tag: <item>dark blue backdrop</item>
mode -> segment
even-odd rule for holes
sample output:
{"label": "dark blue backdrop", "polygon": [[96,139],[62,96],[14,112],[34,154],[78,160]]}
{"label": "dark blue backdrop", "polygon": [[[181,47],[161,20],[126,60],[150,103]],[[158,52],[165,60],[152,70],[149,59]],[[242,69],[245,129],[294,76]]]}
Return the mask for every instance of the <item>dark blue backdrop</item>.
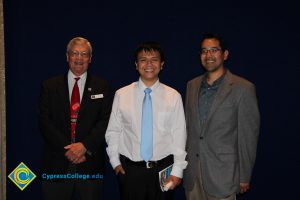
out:
{"label": "dark blue backdrop", "polygon": [[[230,59],[227,65],[230,70],[250,80],[256,84],[262,123],[256,164],[254,170],[251,190],[237,199],[298,199],[299,195],[300,164],[299,147],[300,132],[298,122],[300,118],[299,99],[300,84],[298,83],[300,68],[298,59],[300,54],[299,27],[300,14],[297,6],[288,0],[277,4],[272,1],[242,1],[238,4],[231,1],[197,1],[159,0],[132,2],[133,1],[69,0],[60,1],[56,0],[29,0],[25,1],[11,0],[4,0],[4,7],[6,66],[7,120],[7,173],[11,172],[20,162],[24,162],[33,172],[38,172],[41,146],[42,141],[37,126],[37,105],[41,81],[52,76],[66,72],[67,68],[65,54],[66,43],[72,38],[79,35],[88,38],[94,47],[93,63],[90,69],[109,81],[115,90],[138,79],[132,58],[133,52],[137,44],[146,40],[155,40],[161,43],[166,53],[166,66],[161,76],[161,81],[175,88],[184,96],[186,82],[203,72],[199,64],[197,53],[201,33],[211,31],[222,33],[228,40],[230,52]],[[40,199],[40,182],[36,179],[22,192],[11,182],[7,180],[7,199]],[[105,179],[105,196],[109,199],[118,199],[116,180],[108,164]],[[181,186],[176,192],[176,199],[185,199]]]}

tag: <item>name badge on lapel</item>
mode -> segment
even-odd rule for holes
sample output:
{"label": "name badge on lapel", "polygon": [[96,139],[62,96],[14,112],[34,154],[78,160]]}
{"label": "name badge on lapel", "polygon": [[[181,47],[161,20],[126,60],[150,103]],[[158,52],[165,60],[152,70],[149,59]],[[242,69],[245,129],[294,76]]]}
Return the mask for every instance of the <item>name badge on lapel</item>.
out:
{"label": "name badge on lapel", "polygon": [[91,99],[97,99],[105,97],[102,95],[104,94],[97,94],[95,95],[91,95]]}

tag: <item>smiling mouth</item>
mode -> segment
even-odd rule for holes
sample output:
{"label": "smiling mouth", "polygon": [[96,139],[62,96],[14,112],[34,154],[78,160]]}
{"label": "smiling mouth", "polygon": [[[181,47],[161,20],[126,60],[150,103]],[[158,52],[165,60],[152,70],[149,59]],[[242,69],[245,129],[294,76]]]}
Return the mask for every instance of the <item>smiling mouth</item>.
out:
{"label": "smiling mouth", "polygon": [[85,63],[81,62],[76,62],[75,60],[74,64],[77,65],[83,65]]}
{"label": "smiling mouth", "polygon": [[154,71],[151,67],[151,69],[147,68],[143,70],[146,72],[153,72]]}
{"label": "smiling mouth", "polygon": [[206,63],[213,63],[217,60],[213,59],[208,59],[207,58]]}

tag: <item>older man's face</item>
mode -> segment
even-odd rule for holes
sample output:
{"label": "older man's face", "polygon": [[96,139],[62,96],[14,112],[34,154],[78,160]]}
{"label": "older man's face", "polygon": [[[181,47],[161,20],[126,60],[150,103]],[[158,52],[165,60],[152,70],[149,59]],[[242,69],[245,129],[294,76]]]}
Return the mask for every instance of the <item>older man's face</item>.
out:
{"label": "older man's face", "polygon": [[72,72],[74,75],[79,76],[86,72],[90,63],[91,63],[91,53],[88,45],[84,43],[82,44],[76,44],[73,46],[71,48],[67,54],[67,60],[69,64],[69,68]]}

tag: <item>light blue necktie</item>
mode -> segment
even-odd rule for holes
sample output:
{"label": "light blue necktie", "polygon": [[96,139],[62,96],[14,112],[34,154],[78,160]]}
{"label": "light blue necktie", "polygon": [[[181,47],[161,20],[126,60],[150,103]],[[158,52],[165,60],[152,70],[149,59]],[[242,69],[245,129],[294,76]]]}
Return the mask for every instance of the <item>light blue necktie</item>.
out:
{"label": "light blue necktie", "polygon": [[152,105],[150,93],[153,91],[149,88],[147,88],[144,90],[145,94],[143,102],[142,116],[141,131],[141,156],[146,162],[150,160],[152,158],[153,144],[153,132],[152,113]]}

